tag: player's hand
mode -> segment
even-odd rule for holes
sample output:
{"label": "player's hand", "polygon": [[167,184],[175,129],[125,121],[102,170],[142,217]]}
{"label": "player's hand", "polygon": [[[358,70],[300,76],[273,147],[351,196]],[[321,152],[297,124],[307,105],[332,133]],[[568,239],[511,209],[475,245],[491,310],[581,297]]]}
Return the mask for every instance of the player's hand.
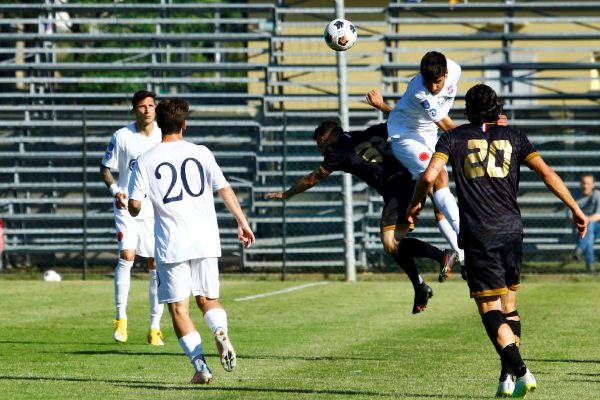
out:
{"label": "player's hand", "polygon": [[409,206],[406,212],[406,218],[409,224],[415,224],[418,220],[418,216],[420,213],[422,207],[422,203],[418,203],[418,204],[413,206]]}
{"label": "player's hand", "polygon": [[368,104],[375,108],[380,109],[382,108],[385,103],[384,104],[383,98],[381,94],[377,89],[373,89],[367,93],[365,97]]}
{"label": "player's hand", "polygon": [[267,193],[265,197],[268,199],[283,199],[284,197],[283,192],[273,192],[271,193]]}
{"label": "player's hand", "polygon": [[587,232],[588,220],[587,216],[584,214],[582,210],[578,208],[577,210],[573,211],[572,219],[576,226],[576,228],[579,233],[581,238],[584,238]]}
{"label": "player's hand", "polygon": [[502,114],[500,115],[499,115],[497,120],[496,123],[497,125],[502,126],[508,126],[508,119],[506,115]]}
{"label": "player's hand", "polygon": [[124,193],[122,192],[120,192],[116,194],[115,199],[115,204],[118,209],[127,209],[127,200],[128,196]]}
{"label": "player's hand", "polygon": [[248,225],[247,223],[242,225],[238,225],[238,238],[242,243],[245,249],[246,248],[250,248],[253,243],[255,242],[255,238],[254,234]]}

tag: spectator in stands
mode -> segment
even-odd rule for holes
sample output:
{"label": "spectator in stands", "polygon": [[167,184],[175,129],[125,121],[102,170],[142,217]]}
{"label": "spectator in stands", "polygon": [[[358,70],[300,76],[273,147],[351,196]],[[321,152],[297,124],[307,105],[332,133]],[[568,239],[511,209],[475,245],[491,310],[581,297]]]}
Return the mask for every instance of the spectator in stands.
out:
{"label": "spectator in stands", "polygon": [[234,192],[225,178],[213,155],[206,147],[193,144],[182,139],[189,107],[185,100],[174,98],[162,100],[157,107],[157,122],[162,131],[162,143],[140,156],[134,168],[129,188],[129,212],[134,217],[147,206],[144,201],[147,197],[155,208],[156,256],[160,285],[158,289],[159,302],[168,304],[175,332],[182,348],[194,367],[195,373],[190,383],[208,384],[213,377],[204,358],[200,335],[189,316],[189,297],[192,292],[215,339],[223,368],[227,371],[232,371],[236,365],[236,356],[229,339],[227,315],[219,301],[219,279],[218,262],[221,252],[213,192],[217,191],[237,222],[238,237],[247,249],[256,240]]}
{"label": "spectator in stands", "polygon": [[[472,87],[467,93],[465,114],[469,122],[442,135],[436,146],[436,151],[417,186],[407,214],[407,221],[415,222],[422,206],[422,201],[450,160],[457,189],[461,223],[460,242],[464,249],[470,295],[475,299],[484,327],[501,359],[502,365],[497,397],[523,397],[530,391],[536,388],[536,381],[521,358],[519,347],[521,332],[520,318],[516,308],[516,292],[520,284],[523,232],[523,226],[517,202],[517,194],[521,164],[525,164],[537,173],[549,189],[569,207],[578,231],[584,237],[588,220],[559,176],[546,164],[525,135],[509,127],[496,125],[502,108],[493,89],[482,84]],[[513,384],[513,375],[518,379]]]}
{"label": "spectator in stands", "polygon": [[[149,273],[150,324],[147,339],[150,345],[163,345],[163,336],[160,326],[164,306],[158,303],[156,267],[154,260],[154,217],[151,204],[148,202],[142,214],[135,218],[131,217],[126,209],[127,190],[131,171],[139,155],[158,144],[161,139],[161,132],[155,121],[155,93],[141,89],[132,96],[132,111],[135,117],[135,121],[116,131],[110,139],[100,166],[101,177],[114,198],[113,208],[119,249],[119,256],[114,275],[116,313],[114,323],[114,340],[118,343],[126,343],[128,339],[127,318],[126,312],[130,285],[130,273],[136,254],[147,258]],[[111,172],[111,168],[118,170],[118,183],[116,183]]]}
{"label": "spectator in stands", "polygon": [[[384,102],[378,90],[372,90],[366,95],[367,102],[372,106],[389,114],[387,125],[394,155],[412,174],[413,179],[417,179],[424,171],[433,153],[438,133],[438,128],[445,132],[457,126],[448,114],[454,102],[461,71],[459,64],[446,58],[442,53],[431,51],[423,56],[420,63],[420,71],[409,83],[399,102],[393,108]],[[459,231],[459,221],[458,210],[455,199],[448,186],[448,176],[445,169],[439,176],[430,195],[435,205],[446,218],[438,221],[438,227],[455,251],[459,251],[460,259],[464,260],[464,254],[457,244],[457,235]]]}
{"label": "spectator in stands", "polygon": [[384,205],[381,220],[381,238],[385,251],[390,254],[411,280],[415,292],[412,313],[416,314],[424,310],[433,292],[420,275],[414,262],[414,257],[423,257],[435,260],[440,264],[439,282],[443,282],[450,275],[458,256],[456,252],[449,250],[442,250],[414,238],[406,238],[409,226],[405,219],[404,211],[408,204],[415,184],[406,168],[392,155],[387,139],[387,124],[375,125],[363,131],[344,132],[336,122],[324,121],[315,130],[313,136],[324,159],[317,169],[301,178],[290,188],[284,192],[268,193],[266,197],[272,199],[288,199],[311,188],[335,171],[343,171],[355,175],[383,195]]}
{"label": "spectator in stands", "polygon": [[578,234],[577,239],[577,243],[574,256],[579,261],[585,258],[586,268],[587,272],[596,273],[594,243],[596,239],[600,237],[600,191],[596,190],[594,176],[591,174],[586,174],[581,177],[580,186],[580,193],[576,194],[577,203],[583,211],[587,217],[588,223],[588,232],[582,239]]}

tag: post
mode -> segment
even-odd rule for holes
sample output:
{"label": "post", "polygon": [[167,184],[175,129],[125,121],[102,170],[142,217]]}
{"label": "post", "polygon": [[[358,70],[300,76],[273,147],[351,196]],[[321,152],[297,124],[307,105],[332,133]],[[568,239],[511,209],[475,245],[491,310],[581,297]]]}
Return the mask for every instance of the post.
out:
{"label": "post", "polygon": [[[282,200],[282,263],[281,280],[285,281],[286,277],[287,267],[287,223],[286,219],[287,215],[286,199],[284,197]],[[282,182],[283,190],[285,193],[287,182],[287,117],[284,108],[283,121],[283,143],[282,178]]]}
{"label": "post", "polygon": [[[349,173],[344,173],[343,180],[344,204],[344,215],[345,227],[344,232],[346,271],[346,281],[351,282],[356,282],[356,272],[354,248],[353,200],[352,185],[352,177]],[[345,51],[336,52],[337,66],[338,94],[339,113],[341,125],[344,131],[349,131],[348,99],[347,82],[347,65]],[[335,0],[336,19],[345,19],[344,4],[344,0]]]}
{"label": "post", "polygon": [[82,225],[83,233],[83,246],[82,250],[83,258],[83,266],[82,279],[85,280],[87,275],[88,263],[88,259],[87,242],[88,238],[87,203],[87,152],[87,126],[86,122],[87,116],[86,107],[83,108],[82,123],[82,173],[82,200],[83,202],[82,207],[83,227]]}

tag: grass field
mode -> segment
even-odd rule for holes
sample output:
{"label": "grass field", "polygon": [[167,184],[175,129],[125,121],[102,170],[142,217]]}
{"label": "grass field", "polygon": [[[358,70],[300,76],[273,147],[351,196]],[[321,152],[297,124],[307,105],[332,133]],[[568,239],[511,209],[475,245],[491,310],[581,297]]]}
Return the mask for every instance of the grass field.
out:
{"label": "grass field", "polygon": [[[429,308],[423,314],[411,315],[412,289],[407,281],[363,281],[353,284],[333,282],[270,296],[240,301],[236,299],[302,285],[304,281],[279,282],[224,278],[222,282],[222,301],[229,313],[231,337],[238,354],[238,367],[230,374],[221,368],[213,342],[198,312],[194,314],[214,377],[212,385],[199,387],[186,384],[194,371],[177,343],[167,315],[162,318],[167,345],[159,348],[146,345],[147,305],[146,281],[133,281],[129,311],[129,344],[117,345],[112,341],[113,289],[111,280],[82,281],[68,280],[57,284],[22,280],[0,280],[0,399],[381,399],[477,399],[492,398],[496,388],[499,363],[463,282],[455,278],[441,285],[430,279],[434,292]],[[519,310],[524,320],[522,354],[538,381],[539,390],[529,395],[527,399],[598,399],[600,395],[600,279],[594,277],[526,278],[519,296]]]}

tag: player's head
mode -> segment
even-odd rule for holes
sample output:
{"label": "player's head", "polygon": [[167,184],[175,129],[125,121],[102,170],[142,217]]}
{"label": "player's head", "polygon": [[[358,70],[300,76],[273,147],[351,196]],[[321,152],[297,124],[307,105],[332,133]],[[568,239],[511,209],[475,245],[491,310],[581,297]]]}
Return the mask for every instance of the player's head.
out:
{"label": "player's head", "polygon": [[591,195],[595,187],[595,182],[594,177],[592,174],[588,173],[581,176],[580,186],[582,195],[587,196]]}
{"label": "player's head", "polygon": [[469,89],[465,97],[465,115],[470,122],[477,125],[481,125],[484,123],[495,123],[500,115],[502,114],[502,104],[498,102],[497,93],[490,87],[483,84],[478,84]]}
{"label": "player's head", "polygon": [[185,128],[185,123],[189,110],[189,104],[184,100],[180,98],[168,98],[161,100],[156,108],[156,113],[157,123],[162,132],[163,135],[181,133]]}
{"label": "player's head", "polygon": [[435,51],[430,51],[422,57],[420,65],[420,72],[423,78],[426,87],[433,95],[437,95],[444,86],[448,72],[447,67],[447,62],[446,58],[442,53]]}
{"label": "player's head", "polygon": [[324,121],[316,128],[313,134],[313,138],[316,142],[319,149],[321,153],[323,153],[327,145],[337,140],[337,138],[343,133],[343,129],[336,122],[332,121]]}
{"label": "player's head", "polygon": [[131,99],[132,105],[132,112],[134,113],[137,123],[143,125],[147,125],[153,123],[155,116],[156,98],[156,94],[153,92],[145,90],[140,90],[135,92]]}

